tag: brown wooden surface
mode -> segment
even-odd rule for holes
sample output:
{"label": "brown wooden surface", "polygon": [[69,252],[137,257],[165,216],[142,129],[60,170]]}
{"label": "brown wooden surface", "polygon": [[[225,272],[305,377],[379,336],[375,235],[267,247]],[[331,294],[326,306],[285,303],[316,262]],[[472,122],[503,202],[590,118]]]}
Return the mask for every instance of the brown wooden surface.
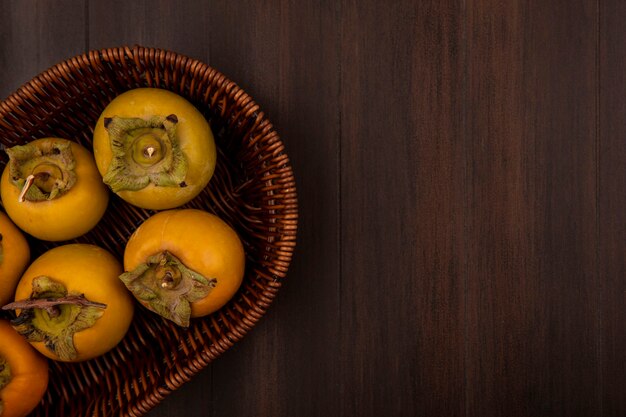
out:
{"label": "brown wooden surface", "polygon": [[4,97],[45,68],[85,50],[129,44],[167,48],[207,62],[241,85],[266,110],[285,143],[296,174],[301,214],[297,249],[288,278],[268,314],[246,338],[148,414],[155,416],[626,416],[626,194],[626,6],[619,0],[555,1],[440,0],[379,2],[373,1],[135,1],[9,0],[0,3],[0,97]]}

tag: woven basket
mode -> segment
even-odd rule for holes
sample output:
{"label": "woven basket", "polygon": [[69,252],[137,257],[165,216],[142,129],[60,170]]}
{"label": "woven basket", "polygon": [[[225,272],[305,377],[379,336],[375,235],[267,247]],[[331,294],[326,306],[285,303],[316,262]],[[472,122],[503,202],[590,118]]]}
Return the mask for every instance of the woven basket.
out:
{"label": "woven basket", "polygon": [[[215,174],[207,188],[185,207],[200,208],[216,214],[236,229],[244,243],[247,258],[244,282],[235,297],[219,311],[202,319],[194,319],[188,329],[180,328],[138,306],[131,328],[123,340],[114,350],[99,358],[78,364],[51,363],[49,389],[33,415],[60,416],[92,416],[143,415],[244,336],[264,314],[276,295],[286,274],[295,244],[298,213],[294,176],[282,142],[257,104],[243,91],[223,75],[203,63],[172,52],[136,46],[93,51],[67,60],[38,75],[0,104],[0,142],[6,148],[41,137],[56,136],[75,140],[90,149],[94,124],[105,106],[120,93],[138,87],[157,87],[173,91],[188,99],[205,115],[213,130],[218,148],[218,161]],[[106,214],[95,229],[74,241],[93,243],[109,250],[121,260],[127,239],[138,226],[153,213],[129,205],[113,196]],[[29,239],[34,257],[59,244]],[[8,162],[5,152],[0,153],[0,170]]]}

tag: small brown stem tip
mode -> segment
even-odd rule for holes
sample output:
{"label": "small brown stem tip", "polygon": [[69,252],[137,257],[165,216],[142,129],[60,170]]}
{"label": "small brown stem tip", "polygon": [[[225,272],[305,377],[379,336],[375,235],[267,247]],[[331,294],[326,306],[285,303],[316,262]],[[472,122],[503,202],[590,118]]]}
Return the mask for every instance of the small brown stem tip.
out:
{"label": "small brown stem tip", "polygon": [[28,191],[31,187],[35,179],[35,176],[31,174],[27,177],[23,187],[18,197],[18,202],[22,203],[23,202],[25,201],[25,196]]}

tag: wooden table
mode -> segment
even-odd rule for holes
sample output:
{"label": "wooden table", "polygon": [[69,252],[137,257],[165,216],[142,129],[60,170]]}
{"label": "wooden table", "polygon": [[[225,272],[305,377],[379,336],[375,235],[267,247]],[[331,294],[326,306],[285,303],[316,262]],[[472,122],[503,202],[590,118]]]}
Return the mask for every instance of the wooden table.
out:
{"label": "wooden table", "polygon": [[149,416],[626,416],[626,168],[626,2],[618,0],[532,1],[471,0],[375,1],[142,1],[8,0],[0,3],[0,96],[4,97],[45,68],[89,49],[136,44],[167,48],[207,62],[240,84],[266,110],[286,144],[296,174],[301,212],[297,251],[287,280],[270,312],[247,337],[156,408]]}

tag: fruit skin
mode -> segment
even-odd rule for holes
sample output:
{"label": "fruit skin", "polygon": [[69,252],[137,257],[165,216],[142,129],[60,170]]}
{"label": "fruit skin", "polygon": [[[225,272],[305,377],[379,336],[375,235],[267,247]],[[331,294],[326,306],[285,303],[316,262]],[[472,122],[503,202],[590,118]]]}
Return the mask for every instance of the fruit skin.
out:
{"label": "fruit skin", "polygon": [[[76,164],[75,170],[77,177],[77,181],[71,189],[59,197],[49,201],[41,201],[33,202],[29,201],[19,202],[18,198],[21,191],[10,182],[9,165],[5,166],[0,183],[0,191],[6,212],[16,225],[25,232],[39,239],[49,241],[61,241],[76,238],[86,233],[94,227],[104,214],[107,207],[109,195],[107,187],[103,183],[90,152],[78,143],[69,141]],[[33,143],[45,140],[65,141],[69,140],[58,138],[44,138],[33,141]]]}
{"label": "fruit skin", "polygon": [[12,374],[12,379],[0,392],[0,399],[3,403],[4,409],[1,417],[24,417],[38,405],[46,390],[48,382],[48,362],[36,352],[23,337],[18,334],[5,319],[0,321],[0,354],[9,364]]}
{"label": "fruit skin", "polygon": [[[107,304],[103,315],[89,328],[74,334],[73,339],[78,355],[72,362],[79,362],[99,356],[109,351],[119,343],[127,332],[133,316],[134,308],[132,297],[118,278],[123,269],[118,260],[106,250],[96,246],[87,244],[70,244],[51,249],[35,260],[25,272],[17,287],[15,301],[29,298],[32,291],[32,279],[44,275],[64,285],[69,293],[82,293],[90,301]],[[41,353],[54,360],[60,360],[57,356],[46,348],[43,342],[33,342],[32,345]]]}
{"label": "fruit skin", "polygon": [[175,114],[178,119],[177,134],[182,150],[188,162],[188,169],[185,181],[186,187],[156,187],[151,183],[139,191],[121,191],[116,194],[129,203],[142,208],[158,210],[170,209],[183,205],[199,194],[207,185],[214,172],[216,160],[216,149],[213,135],[207,121],[195,107],[181,96],[166,90],[151,88],[138,88],[119,95],[106,107],[96,124],[93,137],[93,148],[97,166],[102,176],[106,174],[112,159],[112,153],[108,133],[104,126],[104,119],[115,116],[127,118],[133,117],[147,119],[154,115],[163,116]]}
{"label": "fruit skin", "polygon": [[165,250],[177,257],[184,265],[207,278],[218,278],[217,286],[204,298],[191,304],[191,317],[201,317],[216,311],[229,301],[239,288],[243,279],[245,264],[245,258],[243,246],[235,231],[217,216],[200,210],[191,209],[165,211],[155,214],[143,223],[133,234],[127,244],[124,255],[124,267],[126,271],[134,270],[138,265],[145,262],[147,258]]}
{"label": "fruit skin", "polygon": [[0,233],[2,236],[2,243],[3,258],[0,262],[0,306],[4,305],[12,301],[16,286],[20,278],[30,259],[30,249],[28,244],[21,232],[11,221],[5,213],[0,212]]}

